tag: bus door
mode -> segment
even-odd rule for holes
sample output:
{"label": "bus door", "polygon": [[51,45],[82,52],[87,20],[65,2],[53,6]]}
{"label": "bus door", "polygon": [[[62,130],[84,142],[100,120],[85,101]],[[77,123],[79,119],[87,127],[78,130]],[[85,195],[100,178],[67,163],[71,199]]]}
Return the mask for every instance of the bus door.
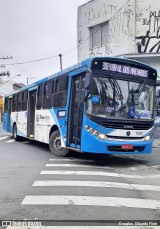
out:
{"label": "bus door", "polygon": [[9,98],[8,103],[8,129],[7,127],[8,131],[11,131],[11,116],[12,102],[12,98]]}
{"label": "bus door", "polygon": [[29,91],[28,109],[27,120],[27,137],[29,137],[34,138],[35,126],[35,114],[36,102],[36,98],[37,90],[38,89]]}
{"label": "bus door", "polygon": [[72,78],[71,95],[70,106],[69,111],[68,136],[69,146],[75,148],[80,149],[81,137],[81,132],[83,116],[83,112],[84,96],[84,83],[85,75],[79,75],[81,76],[74,77]]}

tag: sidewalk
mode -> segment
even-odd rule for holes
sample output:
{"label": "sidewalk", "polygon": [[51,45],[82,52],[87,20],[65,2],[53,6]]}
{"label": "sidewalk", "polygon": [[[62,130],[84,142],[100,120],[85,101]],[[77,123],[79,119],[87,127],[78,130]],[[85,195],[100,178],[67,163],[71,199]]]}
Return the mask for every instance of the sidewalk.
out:
{"label": "sidewalk", "polygon": [[5,131],[4,129],[3,131],[3,124],[0,124],[0,135],[10,135],[10,133]]}
{"label": "sidewalk", "polygon": [[153,144],[153,148],[160,148],[160,138],[156,138],[155,140],[154,138]]}

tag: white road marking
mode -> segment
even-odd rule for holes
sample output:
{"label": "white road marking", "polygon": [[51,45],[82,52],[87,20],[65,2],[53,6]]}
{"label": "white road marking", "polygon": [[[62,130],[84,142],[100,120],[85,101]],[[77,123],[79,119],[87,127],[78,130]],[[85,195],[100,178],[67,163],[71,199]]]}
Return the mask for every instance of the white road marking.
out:
{"label": "white road marking", "polygon": [[57,170],[43,170],[45,171],[41,171],[40,174],[47,175],[83,175],[87,176],[85,175],[96,176],[104,176],[115,177],[133,179],[145,179],[160,178],[160,174],[154,175],[155,174],[151,175],[131,175],[115,173],[108,172],[92,171],[73,171]]}
{"label": "white road marking", "polygon": [[72,205],[91,206],[118,207],[138,208],[139,210],[140,208],[147,209],[160,209],[160,200],[143,199],[133,198],[127,198],[111,197],[107,197],[87,196],[65,196],[61,195],[57,196],[49,196],[41,195],[39,196],[25,196],[21,204],[24,205]]}
{"label": "white road marking", "polygon": [[122,183],[114,182],[110,182],[92,181],[80,181],[62,180],[47,180],[45,181],[35,181],[32,186],[66,186],[83,187],[95,187],[108,188],[106,187],[113,188],[117,188],[130,189],[135,190],[152,191],[160,191],[160,186],[148,185],[132,184]]}
{"label": "white road marking", "polygon": [[0,137],[0,140],[4,140],[5,139],[10,138],[10,136],[2,136],[4,137]]}
{"label": "white road marking", "polygon": [[25,141],[21,143],[26,144],[27,144],[31,142],[32,141]]}
{"label": "white road marking", "polygon": [[160,167],[160,165],[155,165],[151,166],[152,168],[159,169]]}
{"label": "white road marking", "polygon": [[44,166],[49,167],[78,167],[76,168],[80,167],[89,168],[87,167],[91,168],[92,167],[99,168],[103,169],[102,168],[108,169],[112,169],[111,168],[107,166],[103,166],[89,165],[75,164],[71,164],[73,163],[69,164],[47,164]]}
{"label": "white road marking", "polygon": [[16,142],[14,141],[16,140],[12,139],[5,142],[6,143],[11,143]]}

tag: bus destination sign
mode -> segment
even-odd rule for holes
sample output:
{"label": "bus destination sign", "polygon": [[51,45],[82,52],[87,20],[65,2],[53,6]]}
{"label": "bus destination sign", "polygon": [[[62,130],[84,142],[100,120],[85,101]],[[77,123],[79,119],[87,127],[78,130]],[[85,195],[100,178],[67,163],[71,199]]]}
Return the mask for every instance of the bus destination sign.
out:
{"label": "bus destination sign", "polygon": [[141,69],[129,66],[127,66],[119,64],[106,62],[102,62],[102,70],[111,71],[125,74],[138,76],[141,77],[147,78],[148,76],[148,70]]}

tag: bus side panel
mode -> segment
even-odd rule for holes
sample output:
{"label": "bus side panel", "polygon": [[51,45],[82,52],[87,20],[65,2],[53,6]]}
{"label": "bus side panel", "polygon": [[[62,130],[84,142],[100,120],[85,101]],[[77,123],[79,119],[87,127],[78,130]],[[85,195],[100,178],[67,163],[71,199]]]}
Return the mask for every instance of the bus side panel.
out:
{"label": "bus side panel", "polygon": [[52,127],[52,126],[57,125],[59,127],[55,117],[53,114],[53,111],[52,111],[48,109],[44,110],[36,110],[35,113],[35,140],[49,144],[49,134]]}
{"label": "bus side panel", "polygon": [[10,130],[11,134],[13,132],[13,128],[14,122],[17,126],[17,134],[18,136],[27,137],[27,113],[26,111],[22,112],[24,111],[20,112],[12,112],[11,115],[11,122],[10,120],[11,126]]}
{"label": "bus side panel", "polygon": [[54,118],[56,122],[60,132],[61,138],[61,143],[62,147],[66,147],[67,145],[66,146],[67,142],[66,143],[67,139],[67,126],[68,112],[66,107],[62,107],[64,108],[54,108],[54,110],[52,109],[51,111]]}
{"label": "bus side panel", "polygon": [[3,129],[8,132],[12,131],[11,130],[11,127],[9,125],[10,121],[9,123],[10,116],[8,112],[5,112],[4,114],[3,125]]}
{"label": "bus side panel", "polygon": [[16,119],[17,129],[17,135],[24,137],[27,137],[27,112],[25,111],[22,111],[18,112],[14,112],[16,113],[14,119],[15,121]]}
{"label": "bus side panel", "polygon": [[50,129],[53,122],[51,120],[52,118],[49,112],[49,110],[36,110],[35,113],[35,132],[34,139],[41,142],[48,143],[48,138]]}

